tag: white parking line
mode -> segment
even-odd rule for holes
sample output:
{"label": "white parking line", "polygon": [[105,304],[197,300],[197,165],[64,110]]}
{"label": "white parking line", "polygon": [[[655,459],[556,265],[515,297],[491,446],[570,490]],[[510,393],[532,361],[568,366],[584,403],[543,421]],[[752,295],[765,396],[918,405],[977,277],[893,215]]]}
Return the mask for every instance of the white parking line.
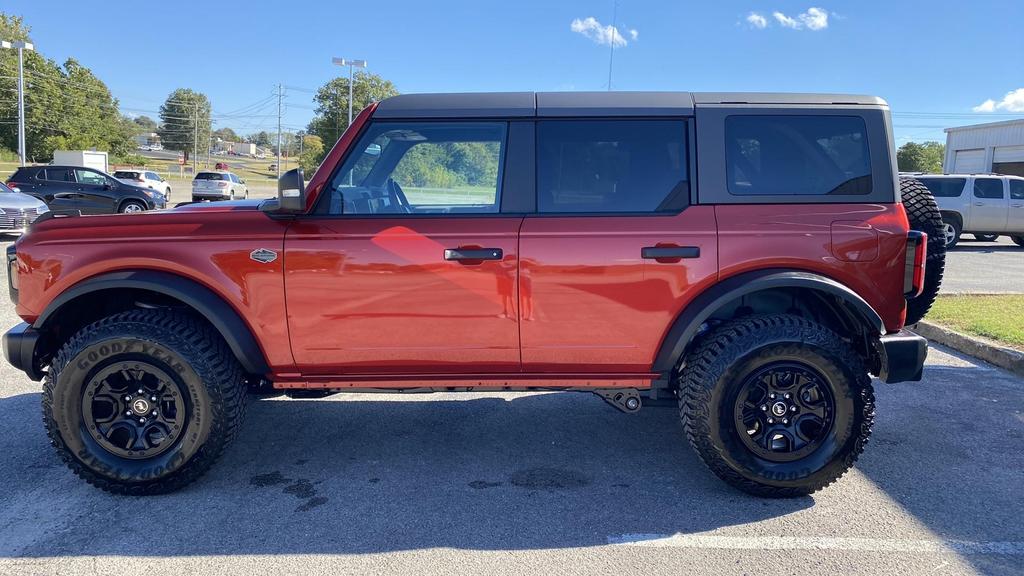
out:
{"label": "white parking line", "polygon": [[608,537],[608,544],[630,546],[705,549],[758,550],[825,550],[910,553],[954,553],[967,555],[994,554],[1020,556],[1024,555],[1024,542],[985,542],[949,540],[874,539],[870,538],[766,536],[724,536],[689,534],[626,534]]}

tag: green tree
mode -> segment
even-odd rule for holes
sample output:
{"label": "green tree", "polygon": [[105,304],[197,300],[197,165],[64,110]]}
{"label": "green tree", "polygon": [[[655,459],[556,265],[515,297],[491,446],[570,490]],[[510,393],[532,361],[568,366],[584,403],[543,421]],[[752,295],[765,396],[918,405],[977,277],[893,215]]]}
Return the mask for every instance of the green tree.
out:
{"label": "green tree", "polygon": [[[118,103],[104,83],[94,76],[91,70],[70,58],[61,66],[36,51],[27,51],[23,54],[26,81],[25,104],[26,146],[29,159],[39,161],[50,160],[55,149],[96,149],[108,151],[114,155],[121,155],[131,150],[133,130],[118,111]],[[0,147],[16,150],[17,146],[17,106],[15,98],[0,98],[0,117],[12,119],[12,123],[0,123]],[[15,50],[0,50],[0,95],[16,94],[17,54]],[[23,40],[31,42],[30,29],[21,18],[0,13],[0,38],[7,40]]]}
{"label": "green tree", "polygon": [[907,142],[898,149],[897,154],[898,170],[908,172],[941,172],[945,153],[945,144],[933,141],[929,141],[922,144],[914,142]]}
{"label": "green tree", "polygon": [[148,116],[143,115],[135,117],[132,121],[140,128],[139,133],[147,132],[156,132],[158,127],[157,122]]}
{"label": "green tree", "polygon": [[[320,137],[323,143],[333,145],[348,127],[348,99],[349,81],[347,76],[333,79],[319,88],[314,98],[316,106],[315,116],[308,126],[307,133]],[[375,74],[361,71],[355,74],[353,85],[353,117],[372,103],[399,94],[393,83]]]}
{"label": "green tree", "polygon": [[265,131],[259,131],[261,132],[251,134],[247,137],[247,141],[255,144],[259,147],[264,148],[270,147],[272,143],[270,134]]}
{"label": "green tree", "polygon": [[193,149],[205,151],[208,145],[211,128],[211,105],[206,95],[186,88],[179,88],[170,94],[160,109],[161,124],[158,131],[164,148],[183,152],[186,160],[190,159]]}
{"label": "green tree", "polygon": [[311,176],[318,167],[324,154],[324,147],[323,142],[319,136],[313,135],[304,135],[302,141],[302,153],[299,159],[299,165],[303,170],[307,177]]}
{"label": "green tree", "polygon": [[230,127],[224,127],[226,128],[221,128],[212,132],[212,136],[223,140],[229,142],[239,142],[240,138]]}

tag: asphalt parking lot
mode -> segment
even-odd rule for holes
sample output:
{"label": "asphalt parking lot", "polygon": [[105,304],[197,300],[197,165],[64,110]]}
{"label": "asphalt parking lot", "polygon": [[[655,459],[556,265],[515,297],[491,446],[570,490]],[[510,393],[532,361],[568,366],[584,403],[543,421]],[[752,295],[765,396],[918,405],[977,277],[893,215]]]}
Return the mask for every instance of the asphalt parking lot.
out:
{"label": "asphalt parking lot", "polygon": [[975,242],[972,235],[964,234],[960,243],[948,252],[946,272],[941,293],[1024,293],[1024,248],[1017,246],[1006,236],[1001,236],[994,242]]}
{"label": "asphalt parking lot", "polygon": [[[675,409],[647,407],[634,417],[617,413],[593,395],[579,393],[388,395],[337,395],[324,400],[253,399],[241,436],[210,474],[180,493],[150,498],[112,497],[79,481],[61,464],[47,442],[39,414],[39,386],[2,361],[0,367],[0,574],[156,573],[161,574],[262,574],[266,573],[533,574],[1021,574],[1024,563],[1024,380],[941,349],[932,349],[922,383],[877,386],[878,423],[866,452],[851,473],[811,498],[766,501],[734,491],[707,472],[681,437]],[[18,321],[10,305],[0,305],[0,325],[5,329]]]}

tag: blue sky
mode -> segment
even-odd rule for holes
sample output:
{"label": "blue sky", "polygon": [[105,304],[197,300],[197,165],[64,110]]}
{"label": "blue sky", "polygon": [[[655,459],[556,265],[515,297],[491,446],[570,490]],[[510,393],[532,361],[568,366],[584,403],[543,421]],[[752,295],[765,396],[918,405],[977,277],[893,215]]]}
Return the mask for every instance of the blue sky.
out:
{"label": "blue sky", "polygon": [[613,88],[625,90],[866,92],[886,98],[894,110],[898,141],[944,139],[942,127],[1024,117],[1024,3],[1020,0],[907,2],[861,1],[682,1],[618,0],[612,32],[613,1],[509,1],[269,2],[55,2],[35,0],[5,0],[2,11],[24,16],[40,52],[60,62],[70,55],[91,68],[112,90],[126,113],[153,115],[168,93],[179,86],[206,92],[214,106],[215,127],[228,126],[243,133],[276,129],[276,103],[265,103],[279,82],[287,86],[285,127],[302,128],[312,115],[312,91],[342,70],[330,64],[331,56],[367,59],[371,70],[393,81],[401,92],[528,90],[606,90],[610,41],[615,43]]}

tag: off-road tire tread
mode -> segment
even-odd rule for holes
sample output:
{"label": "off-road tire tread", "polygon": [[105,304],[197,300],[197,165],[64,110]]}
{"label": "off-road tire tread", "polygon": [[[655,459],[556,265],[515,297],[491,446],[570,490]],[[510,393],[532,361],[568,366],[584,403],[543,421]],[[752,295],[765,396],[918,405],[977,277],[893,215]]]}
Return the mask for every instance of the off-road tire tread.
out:
{"label": "off-road tire tread", "polygon": [[[243,383],[243,369],[221,336],[201,320],[187,313],[163,309],[138,309],[112,315],[84,327],[71,337],[58,351],[44,379],[42,399],[43,420],[51,442],[64,462],[75,474],[94,486],[111,493],[136,496],[169,493],[180,489],[194,481],[210,468],[239,433],[246,408],[246,387]],[[56,422],[52,416],[53,398],[57,379],[61,371],[75,355],[97,338],[116,334],[149,339],[177,350],[204,381],[210,400],[211,428],[206,442],[183,467],[168,476],[150,481],[134,483],[120,482],[98,474],[81,463],[71,452],[61,436]]]}
{"label": "off-road tire tread", "polygon": [[[703,338],[688,354],[682,366],[679,385],[679,410],[685,436],[704,464],[717,476],[736,488],[761,497],[787,498],[807,495],[823,488],[835,481],[851,468],[867,444],[873,426],[875,411],[875,399],[871,381],[861,359],[852,348],[833,332],[818,324],[794,315],[777,314],[773,315],[750,316],[724,323]],[[779,487],[760,483],[743,476],[728,465],[721,450],[713,443],[710,425],[711,396],[713,388],[726,370],[764,340],[779,337],[792,337],[797,335],[801,342],[812,344],[830,351],[843,363],[853,368],[853,373],[860,375],[851,385],[861,398],[860,429],[851,449],[841,455],[842,465],[835,469],[835,473],[802,487]]]}
{"label": "off-road tire tread", "polygon": [[907,307],[906,324],[915,324],[925,316],[937,297],[944,275],[946,248],[943,230],[944,225],[941,214],[933,196],[926,186],[914,178],[900,177],[900,185],[902,201],[909,220],[911,229],[926,233],[928,237],[924,287],[919,296],[907,299]]}

